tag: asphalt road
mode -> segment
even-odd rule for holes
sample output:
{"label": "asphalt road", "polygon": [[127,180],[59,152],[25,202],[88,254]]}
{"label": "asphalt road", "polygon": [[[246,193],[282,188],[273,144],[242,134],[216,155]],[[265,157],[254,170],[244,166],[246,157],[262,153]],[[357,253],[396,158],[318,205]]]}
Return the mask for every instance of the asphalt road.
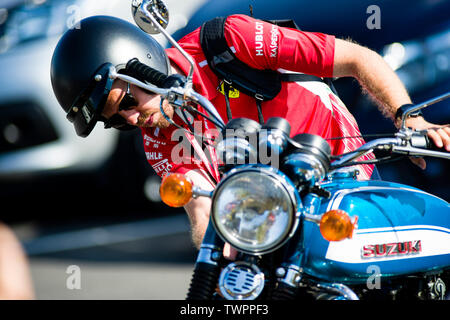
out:
{"label": "asphalt road", "polygon": [[184,213],[164,218],[146,219],[104,224],[100,221],[80,227],[58,227],[26,222],[12,226],[29,256],[31,272],[36,298],[40,300],[72,300],[76,299],[95,300],[102,299],[139,300],[143,299],[160,300],[180,300],[185,298],[189,285],[196,256],[196,252],[191,244],[189,232],[189,223]]}
{"label": "asphalt road", "polygon": [[[33,258],[30,261],[31,272],[37,300],[108,300],[112,299],[119,300],[140,300],[144,299],[157,300],[181,300],[185,298],[188,289],[192,267],[188,265],[179,265],[160,263],[149,263],[121,262],[112,263],[108,262],[89,262],[70,259],[66,260],[43,259]],[[74,265],[79,267],[81,279],[79,286],[68,286],[67,282],[72,274],[68,274],[69,268]]]}

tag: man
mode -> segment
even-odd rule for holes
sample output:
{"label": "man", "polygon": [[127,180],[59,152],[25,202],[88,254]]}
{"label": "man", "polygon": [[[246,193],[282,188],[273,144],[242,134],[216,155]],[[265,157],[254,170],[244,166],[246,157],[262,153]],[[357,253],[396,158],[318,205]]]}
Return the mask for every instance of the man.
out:
{"label": "man", "polygon": [[[256,69],[269,69],[281,72],[292,71],[323,77],[355,77],[378,103],[380,110],[398,124],[395,114],[400,106],[412,103],[399,79],[378,54],[354,43],[338,39],[330,35],[306,32],[280,27],[242,15],[235,15],[227,18],[224,31],[227,44],[238,59]],[[165,50],[171,65],[158,58],[165,55],[152,39],[143,40],[152,49],[151,58],[134,48],[139,45],[125,40],[124,33],[137,39],[139,31],[135,30],[122,21],[105,17],[83,19],[80,30],[70,30],[60,41],[52,60],[52,82],[56,96],[70,117],[81,116],[77,109],[88,99],[79,96],[83,89],[89,86],[102,64],[108,62],[119,68],[135,57],[162,73],[188,74],[188,63],[175,48]],[[115,126],[122,121],[128,125],[141,127],[147,159],[159,175],[175,172],[186,174],[196,185],[206,189],[212,189],[219,179],[216,168],[206,161],[199,161],[193,158],[182,159],[173,151],[178,142],[171,139],[176,129],[160,112],[160,97],[119,80],[109,85],[103,85],[107,94],[94,108],[96,119],[105,121],[106,126]],[[325,138],[348,136],[358,136],[360,132],[354,119],[343,104],[323,82],[283,82],[281,90],[274,99],[263,102],[261,108],[264,119],[276,116],[285,118],[291,123],[291,135],[305,132],[319,135]],[[195,60],[194,89],[212,102],[224,120],[228,117],[224,93],[221,89],[221,82],[209,67],[199,41],[201,30],[197,29],[178,42]],[[191,222],[193,242],[199,248],[209,219],[210,199],[198,198],[190,201],[185,207]],[[437,146],[450,151],[450,128],[429,123],[420,116],[408,118],[407,125],[418,130],[429,129],[428,134]],[[234,96],[229,98],[229,104],[233,118],[244,117],[258,120],[258,114],[255,99],[235,91]],[[330,141],[333,155],[356,149],[365,142],[361,138]],[[168,118],[184,126],[172,107],[164,100],[163,105]],[[77,74],[87,68],[82,62],[90,65],[89,80],[74,79],[68,74],[72,72]],[[360,178],[369,179],[372,173],[372,166],[362,166]],[[77,133],[85,137],[96,123],[92,120],[88,131]],[[425,162],[421,159],[415,161],[424,170]],[[77,95],[82,103],[74,105]],[[199,158],[203,160],[201,150],[197,149]]]}

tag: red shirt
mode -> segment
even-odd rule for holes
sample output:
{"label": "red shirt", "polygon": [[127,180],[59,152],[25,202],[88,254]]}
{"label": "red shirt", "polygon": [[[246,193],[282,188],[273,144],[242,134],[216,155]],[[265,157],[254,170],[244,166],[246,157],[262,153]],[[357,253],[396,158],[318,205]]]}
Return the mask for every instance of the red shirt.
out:
{"label": "red shirt", "polygon": [[[280,72],[292,71],[315,75],[321,77],[332,77],[333,72],[335,36],[319,33],[305,32],[287,28],[283,28],[243,15],[228,16],[225,25],[225,37],[229,46],[238,59],[254,68],[276,70]],[[336,95],[323,82],[313,81],[311,82],[282,82],[282,89],[274,99],[262,103],[262,111],[265,121],[271,117],[282,117],[288,120],[291,126],[291,136],[301,133],[317,134],[325,138],[361,135],[354,118]],[[220,81],[208,66],[200,44],[200,27],[177,42],[196,61],[193,80],[195,90],[210,100],[224,120],[226,120],[226,107],[224,94],[220,92]],[[144,143],[151,138],[162,142],[145,145],[148,160],[155,170],[161,176],[168,172],[178,172],[183,173],[194,168],[205,168],[202,162],[176,165],[171,151],[179,141],[170,141],[170,137],[175,127],[162,130],[149,129],[143,129]],[[255,99],[237,91],[232,91],[229,100],[233,118],[243,117],[258,120],[258,115]],[[366,142],[361,138],[328,140],[334,155],[354,150]],[[174,48],[166,49],[169,59],[187,74],[190,66],[185,58]],[[370,178],[373,166],[364,165],[359,167],[361,180]],[[365,159],[374,158],[371,153]],[[152,153],[158,155],[156,160]]]}

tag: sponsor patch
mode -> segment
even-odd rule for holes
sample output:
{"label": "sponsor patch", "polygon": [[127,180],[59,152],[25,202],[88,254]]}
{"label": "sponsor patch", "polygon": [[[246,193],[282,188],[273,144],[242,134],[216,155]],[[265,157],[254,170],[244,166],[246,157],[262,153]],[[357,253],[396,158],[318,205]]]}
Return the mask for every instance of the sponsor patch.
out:
{"label": "sponsor patch", "polygon": [[[229,98],[239,98],[240,92],[236,89],[231,86],[230,86],[228,94]],[[222,82],[218,91],[224,95],[225,95],[224,87],[224,83]]]}
{"label": "sponsor patch", "polygon": [[168,174],[172,169],[173,168],[172,164],[169,163],[167,159],[163,159],[163,160],[158,162],[158,163],[153,164],[152,166],[156,173],[162,176],[164,176]]}

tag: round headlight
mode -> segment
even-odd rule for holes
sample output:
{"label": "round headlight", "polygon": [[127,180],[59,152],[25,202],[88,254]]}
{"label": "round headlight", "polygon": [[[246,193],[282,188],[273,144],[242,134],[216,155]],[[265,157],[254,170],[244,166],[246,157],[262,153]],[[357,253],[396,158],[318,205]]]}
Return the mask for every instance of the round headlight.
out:
{"label": "round headlight", "polygon": [[244,169],[232,174],[220,183],[213,197],[212,214],[213,222],[220,236],[227,242],[238,249],[251,254],[267,253],[278,248],[287,240],[297,224],[296,212],[297,202],[293,188],[284,176],[275,173],[271,169]]}

